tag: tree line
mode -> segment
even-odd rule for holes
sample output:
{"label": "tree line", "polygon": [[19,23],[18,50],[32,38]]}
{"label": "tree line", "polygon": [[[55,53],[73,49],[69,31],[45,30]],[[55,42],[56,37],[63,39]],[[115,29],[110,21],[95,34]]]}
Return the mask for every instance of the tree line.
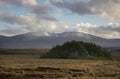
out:
{"label": "tree line", "polygon": [[66,42],[62,45],[57,45],[52,48],[48,53],[47,51],[47,55],[46,53],[43,57],[48,58],[56,58],[69,59],[73,59],[88,58],[110,58],[110,55],[108,51],[104,48],[103,48],[100,46],[93,43],[91,43],[80,41],[68,41]]}

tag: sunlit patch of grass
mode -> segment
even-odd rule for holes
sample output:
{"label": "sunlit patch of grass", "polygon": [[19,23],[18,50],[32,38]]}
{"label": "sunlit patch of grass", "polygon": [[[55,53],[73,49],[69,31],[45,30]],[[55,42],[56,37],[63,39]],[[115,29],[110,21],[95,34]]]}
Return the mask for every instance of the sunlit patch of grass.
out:
{"label": "sunlit patch of grass", "polygon": [[[25,79],[29,78],[30,79],[37,79],[39,77],[46,77],[46,79],[47,79],[47,75],[49,74],[48,79],[58,79],[56,78],[62,76],[62,78],[60,79],[119,79],[120,77],[120,61],[118,60],[83,60],[65,59],[41,59],[39,58],[39,54],[30,55],[28,54],[23,55],[25,54],[20,55],[16,54],[12,55],[11,54],[7,55],[2,55],[4,54],[0,55],[0,75],[8,78],[0,78],[0,79],[19,79],[17,78]],[[47,70],[45,71],[40,71],[41,68],[45,68]],[[61,69],[59,70],[55,70],[56,68]],[[47,68],[51,68],[52,69],[47,69]],[[8,77],[9,75],[9,78]]]}

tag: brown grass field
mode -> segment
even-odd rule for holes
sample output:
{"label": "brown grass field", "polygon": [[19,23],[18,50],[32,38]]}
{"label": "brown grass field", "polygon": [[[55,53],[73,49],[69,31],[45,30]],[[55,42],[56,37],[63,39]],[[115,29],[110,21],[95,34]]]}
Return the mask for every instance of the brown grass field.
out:
{"label": "brown grass field", "polygon": [[11,49],[13,50],[7,49],[2,50],[4,49],[0,50],[0,79],[120,79],[120,60],[88,60],[70,59],[40,59],[40,55],[45,53],[45,52],[49,50],[42,50],[36,49],[38,50],[32,49]]}

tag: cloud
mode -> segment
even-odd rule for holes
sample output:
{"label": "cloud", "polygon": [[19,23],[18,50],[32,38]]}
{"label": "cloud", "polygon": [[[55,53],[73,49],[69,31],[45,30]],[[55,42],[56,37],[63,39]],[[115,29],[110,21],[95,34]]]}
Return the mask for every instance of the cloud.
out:
{"label": "cloud", "polygon": [[0,20],[1,20],[10,24],[14,24],[25,25],[30,26],[37,21],[36,16],[37,15],[31,14],[23,15],[17,16],[9,14],[3,13],[1,13],[0,16],[1,17]]}
{"label": "cloud", "polygon": [[[41,32],[48,32],[48,33],[61,33],[61,32],[69,31],[70,28],[70,24],[64,22],[56,22],[55,20],[54,22],[47,22],[47,23],[45,22],[42,24],[43,26],[42,27],[41,26],[38,27],[37,25],[36,30],[34,30],[34,32],[42,33]],[[35,28],[34,29],[35,29]]]}
{"label": "cloud", "polygon": [[56,6],[60,8],[66,9],[72,11],[70,12],[76,13],[80,15],[98,15],[102,17],[112,19],[110,20],[120,21],[120,14],[119,16],[120,12],[119,8],[120,6],[120,1],[118,0],[72,0],[68,2],[68,1],[61,2],[58,0],[59,1],[51,0],[51,3]]}
{"label": "cloud", "polygon": [[81,24],[77,24],[76,27],[76,31],[85,33],[90,34],[97,36],[99,36],[105,38],[119,38],[120,36],[120,24],[118,23],[111,23],[105,26],[99,26],[88,23],[79,23]]}
{"label": "cloud", "polygon": [[5,26],[6,25],[2,26],[1,25],[0,34],[1,35],[12,36],[16,35],[30,32],[34,34],[35,33],[36,35],[36,32],[38,36],[39,35],[46,33],[59,33],[67,31],[69,31],[70,28],[68,27],[71,26],[67,23],[61,22],[63,23],[58,22],[54,21],[56,22],[49,22],[45,23],[47,22],[42,22],[42,24],[38,24],[37,26],[37,24],[33,26],[21,26],[16,24],[14,25],[10,24]]}
{"label": "cloud", "polygon": [[[16,14],[18,12],[14,12],[16,13],[14,14],[10,14],[2,10],[0,13],[0,21],[6,23],[6,25],[4,26],[0,26],[0,34],[7,35],[13,35],[30,32],[39,32],[37,33],[49,32],[54,33],[70,31],[77,31],[90,34],[96,35],[101,37],[110,38],[120,37],[120,24],[118,23],[111,23],[107,25],[103,26],[94,25],[89,23],[84,23],[74,24],[62,22],[57,21],[56,18],[56,17],[61,16],[70,11],[74,14],[75,13],[79,15],[95,15],[110,19],[117,22],[118,21],[120,21],[120,8],[119,10],[120,4],[120,0],[44,0],[46,1],[42,4],[40,4],[36,1],[38,0],[0,0],[0,6],[7,7],[15,7],[19,10],[20,9],[29,11],[23,14]],[[72,18],[70,19],[74,19],[76,18]],[[13,8],[12,10],[14,10]]]}
{"label": "cloud", "polygon": [[37,4],[37,0],[0,0],[0,4],[3,5],[10,6],[23,7],[27,7],[36,6]]}
{"label": "cloud", "polygon": [[74,13],[76,13],[80,15],[96,15],[106,18],[110,19],[114,21],[120,21],[120,14],[119,16],[120,12],[119,8],[120,6],[120,1],[118,0],[44,0],[46,1],[42,4],[39,4],[37,0],[0,0],[0,5],[5,6],[3,5],[10,6],[15,6],[17,7],[26,9],[30,11],[30,13],[34,13],[35,14],[39,17],[42,17],[42,19],[49,20],[56,20],[56,18],[50,14],[52,14],[52,12],[53,8],[54,10],[53,6],[55,6],[59,8],[60,9],[66,9],[66,11],[69,10]]}
{"label": "cloud", "polygon": [[95,25],[88,23],[81,23],[74,25],[73,24],[71,25],[70,23],[60,22],[62,23],[58,22],[54,21],[56,22],[50,22],[46,23],[44,22],[43,24],[34,26],[35,27],[26,26],[10,25],[6,27],[2,26],[4,27],[1,27],[0,32],[0,34],[9,36],[25,33],[32,32],[38,35],[49,33],[59,33],[66,32],[70,32],[72,31],[85,33],[97,36],[104,38],[110,39],[113,38],[120,38],[120,24],[118,23],[109,23],[109,24],[105,26],[101,26]]}
{"label": "cloud", "polygon": [[[18,25],[4,25],[6,26],[1,26],[0,29],[1,27],[0,31],[0,35],[11,36],[21,34],[30,32],[30,28],[29,30],[27,26],[22,26],[22,27]],[[17,26],[17,27],[16,28],[16,26]]]}
{"label": "cloud", "polygon": [[[19,8],[24,9],[29,12],[30,15],[30,13],[36,15],[37,17],[37,18],[51,21],[56,21],[56,18],[54,17],[50,14],[51,10],[52,10],[51,5],[50,5],[46,2],[45,2],[42,4],[38,4],[37,0],[0,0],[0,4],[5,7],[13,7],[14,6],[18,8],[19,10]],[[5,5],[7,6],[4,6]]]}
{"label": "cloud", "polygon": [[89,6],[88,5],[87,6],[85,2],[81,1],[80,2],[76,1],[75,1],[71,3],[67,2],[63,2],[57,1],[52,0],[51,3],[53,3],[53,5],[58,6],[56,7],[67,9],[73,11],[71,12],[75,12],[79,14],[91,14],[91,11]]}
{"label": "cloud", "polygon": [[[29,30],[25,32],[29,32],[28,31],[30,32],[39,31],[45,32],[43,31],[48,30],[47,26],[44,25],[47,24],[50,22],[50,23],[55,21],[48,21],[44,19],[41,18],[43,17],[37,17],[37,15],[35,14],[29,13],[25,15],[16,16],[11,14],[7,14],[3,12],[4,13],[0,13],[0,18],[1,16],[0,20],[8,24],[5,25],[9,26],[5,28],[0,30],[2,33],[2,35],[4,31],[5,35],[8,34],[10,35],[11,33],[11,35],[20,34],[22,33],[22,30]],[[19,33],[15,33],[16,30],[19,30],[17,32]],[[11,32],[12,33],[9,32],[10,30]],[[0,27],[2,27],[1,25]],[[24,31],[23,32],[24,34]],[[7,32],[9,33],[6,33]]]}

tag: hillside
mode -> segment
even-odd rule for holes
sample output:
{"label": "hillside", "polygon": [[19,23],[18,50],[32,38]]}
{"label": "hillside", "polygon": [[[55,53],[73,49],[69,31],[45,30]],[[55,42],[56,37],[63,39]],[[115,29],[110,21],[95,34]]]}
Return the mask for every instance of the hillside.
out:
{"label": "hillside", "polygon": [[107,39],[99,37],[92,35],[79,32],[65,32],[61,33],[46,33],[42,34],[36,33],[28,33],[14,36],[10,37],[0,37],[0,48],[51,48],[51,47],[56,45],[58,44],[62,44],[67,41],[71,41],[74,40],[78,41],[91,42],[99,45],[103,47],[110,48],[120,48],[120,39]]}

